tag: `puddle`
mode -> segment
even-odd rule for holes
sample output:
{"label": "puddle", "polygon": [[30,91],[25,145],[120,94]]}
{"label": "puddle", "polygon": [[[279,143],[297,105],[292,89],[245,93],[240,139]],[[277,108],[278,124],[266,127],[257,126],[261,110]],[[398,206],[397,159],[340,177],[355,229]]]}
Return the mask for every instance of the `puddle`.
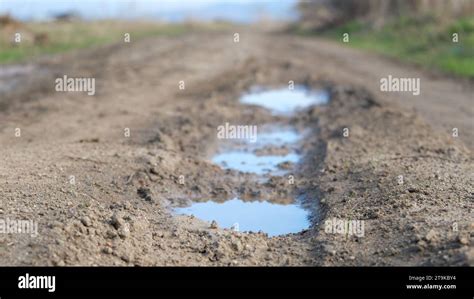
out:
{"label": "puddle", "polygon": [[9,66],[0,66],[0,93],[5,93],[15,89],[19,86],[21,82],[21,78],[27,75],[33,71],[33,67],[30,65],[28,66],[13,65]]}
{"label": "puddle", "polygon": [[34,76],[41,76],[47,72],[47,70],[36,67],[33,65],[0,65],[0,94],[1,94],[13,91],[16,89],[21,88],[21,85],[28,79]]}
{"label": "puddle", "polygon": [[0,94],[1,94],[9,92],[13,90],[19,86],[20,81],[16,79],[4,80],[0,79]]}
{"label": "puddle", "polygon": [[299,133],[295,130],[291,128],[275,126],[273,126],[266,129],[264,128],[262,133],[259,132],[257,136],[257,142],[260,146],[273,145],[279,145],[290,144],[295,143],[299,141],[303,138],[303,134]]}
{"label": "puddle", "polygon": [[234,199],[219,203],[211,201],[195,203],[189,207],[177,208],[174,210],[179,214],[193,215],[196,217],[209,222],[215,220],[221,228],[230,228],[237,223],[240,231],[245,232],[255,232],[262,231],[266,233],[270,236],[274,236],[298,232],[308,228],[310,224],[308,211],[304,210],[297,204],[291,204],[285,205],[279,204],[275,204],[265,201],[260,202],[258,201],[249,202],[234,198]]}
{"label": "puddle", "polygon": [[242,151],[246,152],[250,152],[270,146],[278,147],[295,144],[301,140],[306,132],[302,133],[287,125],[271,125],[264,125],[258,127],[256,142],[249,142],[249,140],[241,139],[236,139],[229,142],[221,142],[218,154],[224,152]]}
{"label": "puddle", "polygon": [[[296,199],[293,204],[281,204],[268,201],[244,201],[238,198],[219,203],[211,200],[204,202],[194,202],[190,206],[175,208],[175,212],[179,214],[193,215],[198,218],[211,222],[216,221],[220,227],[230,228],[237,223],[240,231],[263,231],[270,236],[274,236],[299,232],[310,227],[309,210],[303,208]],[[307,132],[300,132],[294,127],[271,124],[258,127],[257,142],[251,142],[247,140],[227,140],[221,141],[220,152],[211,158],[212,162],[222,167],[248,173],[254,173],[259,176],[258,180],[264,180],[268,175],[279,176],[285,176],[290,170],[280,169],[279,164],[286,162],[297,164],[301,158],[295,149]],[[288,116],[300,109],[314,105],[323,104],[328,101],[328,93],[324,91],[311,91],[304,87],[299,86],[292,90],[285,88],[274,90],[255,89],[250,93],[243,95],[241,102],[247,104],[257,105],[270,109],[273,113]]]}
{"label": "puddle", "polygon": [[20,76],[24,76],[30,74],[34,71],[34,67],[31,65],[10,65],[8,66],[2,65],[0,69],[0,79],[3,79],[9,77]]}
{"label": "puddle", "polygon": [[286,88],[271,90],[256,88],[249,93],[244,95],[241,99],[241,103],[261,106],[270,110],[275,114],[290,114],[300,109],[306,108],[312,105],[318,105],[328,103],[329,93],[323,90],[312,91],[303,86],[296,86],[293,90]]}
{"label": "puddle", "polygon": [[[267,125],[262,127],[258,133],[256,142],[251,142],[248,140],[237,140],[226,142],[222,145],[223,150],[210,159],[215,163],[226,169],[232,169],[247,172],[255,173],[261,175],[267,174],[278,175],[284,175],[285,171],[279,168],[278,165],[284,162],[298,163],[300,155],[294,152],[291,147],[302,139],[304,135],[293,128],[289,126],[277,125]],[[261,150],[267,149],[275,148],[281,150],[269,151],[271,154],[256,154]]]}
{"label": "puddle", "polygon": [[[265,174],[270,172],[274,175],[280,175],[285,174],[278,168],[278,164],[288,161],[294,163],[299,162],[299,155],[292,153],[286,155],[280,156],[273,155],[269,156],[265,155],[259,156],[253,153],[241,152],[226,152],[216,155],[212,160],[213,162],[224,168],[228,168],[238,170],[244,172],[250,172],[258,174]],[[274,173],[278,171],[278,174]]]}

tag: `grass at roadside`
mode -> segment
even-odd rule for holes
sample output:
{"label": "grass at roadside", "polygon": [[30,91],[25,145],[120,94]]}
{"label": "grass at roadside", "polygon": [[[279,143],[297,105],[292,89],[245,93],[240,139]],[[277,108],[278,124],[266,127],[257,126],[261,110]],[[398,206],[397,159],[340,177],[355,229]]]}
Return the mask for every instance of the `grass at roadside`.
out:
{"label": "grass at roadside", "polygon": [[[442,22],[431,16],[423,17],[404,17],[393,21],[378,29],[374,29],[369,24],[359,21],[352,21],[339,27],[328,30],[322,35],[335,39],[342,40],[343,33],[349,33],[350,39],[348,45],[384,54],[430,68],[436,69],[462,77],[474,78],[474,16],[451,21]],[[459,39],[458,43],[453,42],[453,33],[458,33]],[[299,32],[306,35],[311,32]]]}
{"label": "grass at roadside", "polygon": [[[124,42],[124,33],[129,33],[131,41],[150,36],[176,36],[194,30],[207,30],[218,29],[226,25],[224,24],[193,24],[189,23],[177,24],[166,24],[147,22],[105,21],[98,21],[94,22],[56,22],[34,23],[19,23],[7,29],[0,27],[0,33],[2,33],[0,40],[0,63],[20,62],[32,57],[45,54],[53,54],[118,42]],[[22,36],[22,42],[16,44],[11,42],[16,32],[20,32]],[[35,42],[35,36],[42,35],[47,37],[46,41],[41,43]]]}

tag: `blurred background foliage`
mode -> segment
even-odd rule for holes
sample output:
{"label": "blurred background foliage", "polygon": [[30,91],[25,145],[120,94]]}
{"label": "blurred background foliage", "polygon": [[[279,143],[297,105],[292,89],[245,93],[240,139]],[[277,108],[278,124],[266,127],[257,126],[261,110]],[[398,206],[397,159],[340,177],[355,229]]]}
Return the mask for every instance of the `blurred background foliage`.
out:
{"label": "blurred background foliage", "polygon": [[[474,0],[454,0],[450,1],[442,0],[315,0],[313,1],[302,1],[297,5],[301,15],[300,20],[293,26],[292,31],[305,36],[321,35],[341,41],[344,33],[349,33],[349,41],[347,45],[381,53],[433,69],[441,70],[445,72],[459,76],[474,78]],[[458,33],[458,42],[453,42],[453,33]]]}
{"label": "blurred background foliage", "polygon": [[[350,41],[346,45],[380,53],[405,61],[458,76],[470,78],[474,78],[474,0],[286,0],[290,2],[269,0],[258,5],[250,1],[244,3],[221,0],[207,1],[213,4],[208,7],[185,0],[171,16],[179,21],[174,22],[143,18],[128,19],[127,13],[112,18],[92,18],[69,11],[60,12],[46,20],[20,20],[9,15],[19,11],[14,4],[23,2],[20,0],[10,0],[11,9],[4,12],[0,17],[0,63],[20,62],[35,56],[46,54],[52,54],[122,41],[124,32],[130,33],[133,40],[149,36],[175,36],[198,30],[218,30],[234,28],[236,21],[225,17],[240,15],[239,19],[255,21],[253,16],[259,15],[278,23],[290,24],[288,32],[309,37],[323,37],[341,41],[344,33],[348,33]],[[192,15],[194,20],[186,20],[186,6],[193,3],[196,10]],[[159,7],[158,3],[150,0],[144,7],[150,9]],[[22,33],[22,43],[14,43],[14,33]],[[38,7],[29,9],[23,7],[22,12],[34,15]],[[59,0],[50,0],[45,2],[55,7]],[[458,33],[459,38],[458,42],[453,42],[453,33]],[[212,19],[207,16],[210,12],[218,19]],[[298,12],[293,20],[293,11]],[[264,7],[269,14],[262,13]],[[265,28],[260,23],[257,27]],[[39,5],[43,2],[33,2]]]}

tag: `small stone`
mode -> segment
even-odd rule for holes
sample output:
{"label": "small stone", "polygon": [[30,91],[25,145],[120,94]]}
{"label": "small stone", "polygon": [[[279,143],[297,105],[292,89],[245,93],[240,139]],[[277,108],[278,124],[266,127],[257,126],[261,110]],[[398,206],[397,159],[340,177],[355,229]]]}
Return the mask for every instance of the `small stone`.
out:
{"label": "small stone", "polygon": [[59,266],[60,267],[65,266],[65,264],[64,260],[57,260],[53,262],[55,266]]}
{"label": "small stone", "polygon": [[111,224],[115,229],[119,229],[124,224],[124,220],[119,216],[116,214],[114,214],[111,219]]}
{"label": "small stone", "polygon": [[88,227],[92,226],[92,221],[88,216],[84,216],[86,217],[81,218],[81,222],[84,226]]}
{"label": "small stone", "polygon": [[436,241],[437,237],[437,234],[435,230],[431,229],[427,234],[425,237],[425,240],[431,243]]}
{"label": "small stone", "polygon": [[59,228],[63,226],[64,225],[60,222],[55,220],[51,222],[49,226],[49,228]]}
{"label": "small stone", "polygon": [[124,239],[130,236],[130,229],[128,223],[125,223],[118,231],[118,236],[119,234],[120,238]]}
{"label": "small stone", "polygon": [[215,249],[214,253],[214,257],[216,260],[220,260],[224,257],[226,256],[226,252],[228,251],[228,247],[223,244],[218,244]]}
{"label": "small stone", "polygon": [[427,246],[427,243],[423,240],[421,240],[417,242],[417,247],[419,251],[423,251]]}
{"label": "small stone", "polygon": [[153,200],[152,193],[150,189],[149,188],[141,187],[137,189],[137,194],[142,198],[147,201],[152,202]]}
{"label": "small stone", "polygon": [[324,251],[325,251],[331,255],[336,255],[336,251],[332,245],[324,245]]}
{"label": "small stone", "polygon": [[109,247],[106,247],[102,249],[102,252],[106,254],[112,254],[113,250]]}
{"label": "small stone", "polygon": [[213,229],[217,229],[218,227],[218,225],[216,221],[214,220],[213,220],[210,225],[210,228]]}
{"label": "small stone", "polygon": [[413,235],[412,240],[415,242],[417,242],[423,239],[422,235],[418,234],[414,234],[416,235]]}
{"label": "small stone", "polygon": [[238,240],[233,240],[231,243],[231,248],[235,251],[239,252],[243,250],[243,246],[241,242]]}
{"label": "small stone", "polygon": [[269,253],[263,258],[267,261],[273,260],[273,255],[270,253]]}
{"label": "small stone", "polygon": [[117,236],[117,235],[116,231],[110,230],[109,229],[106,233],[107,238],[112,239],[116,238]]}
{"label": "small stone", "polygon": [[465,257],[467,260],[469,264],[473,264],[474,262],[474,248],[472,248],[468,249],[465,253]]}
{"label": "small stone", "polygon": [[468,245],[470,243],[468,238],[464,236],[460,236],[458,239],[459,243],[464,245]]}

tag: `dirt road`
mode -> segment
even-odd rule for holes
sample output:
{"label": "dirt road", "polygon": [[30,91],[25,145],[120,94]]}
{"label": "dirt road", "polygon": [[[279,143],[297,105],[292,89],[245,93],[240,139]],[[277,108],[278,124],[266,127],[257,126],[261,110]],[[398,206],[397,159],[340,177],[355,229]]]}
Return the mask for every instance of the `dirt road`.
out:
{"label": "dirt road", "polygon": [[[172,38],[154,38],[38,60],[33,67],[39,71],[15,92],[2,96],[1,108],[0,218],[30,219],[38,223],[38,237],[20,233],[0,235],[0,264],[5,265],[460,265],[473,263],[474,253],[471,243],[474,226],[474,186],[473,182],[474,112],[472,84],[429,74],[387,59],[346,48],[331,42],[239,28],[240,42],[234,43],[234,32],[200,33]],[[312,130],[303,147],[304,162],[294,168],[295,184],[290,186],[283,181],[257,183],[249,175],[226,171],[211,163],[208,158],[217,148],[216,128],[226,122],[263,124],[279,118],[260,108],[250,108],[238,103],[238,96],[253,85],[286,86],[290,80],[316,88],[328,88],[332,94],[330,104],[301,112],[289,121]],[[305,195],[305,205],[315,215],[312,227],[304,232],[271,238],[262,233],[239,233],[212,227],[196,218],[172,215],[169,208],[172,202],[196,197],[230,196],[247,188]],[[380,78],[389,75],[421,78],[421,95],[380,92]],[[96,77],[96,94],[92,96],[78,92],[54,92],[54,79],[66,74],[71,77]],[[365,234],[361,237],[327,233],[324,228],[325,221],[333,218],[365,220]],[[452,137],[452,128],[458,128],[459,137]],[[349,138],[342,135],[344,128],[349,128]],[[184,81],[185,89],[179,90],[179,81]]]}

